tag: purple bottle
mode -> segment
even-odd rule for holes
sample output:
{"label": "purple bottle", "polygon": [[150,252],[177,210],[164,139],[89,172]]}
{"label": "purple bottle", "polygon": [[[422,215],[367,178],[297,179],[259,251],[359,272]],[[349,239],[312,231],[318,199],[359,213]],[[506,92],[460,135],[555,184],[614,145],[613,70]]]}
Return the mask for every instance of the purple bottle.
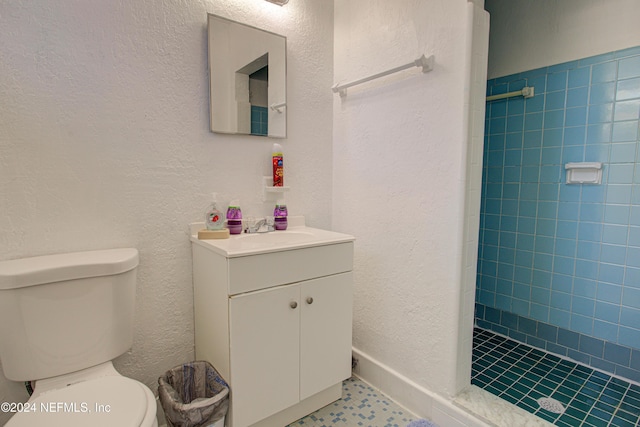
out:
{"label": "purple bottle", "polygon": [[234,200],[230,204],[228,208],[226,213],[227,223],[227,227],[229,230],[230,234],[241,234],[242,230],[242,213],[239,205],[239,201]]}
{"label": "purple bottle", "polygon": [[274,212],[274,222],[275,230],[286,230],[288,225],[287,218],[288,213],[287,208],[283,201],[278,201],[275,207]]}

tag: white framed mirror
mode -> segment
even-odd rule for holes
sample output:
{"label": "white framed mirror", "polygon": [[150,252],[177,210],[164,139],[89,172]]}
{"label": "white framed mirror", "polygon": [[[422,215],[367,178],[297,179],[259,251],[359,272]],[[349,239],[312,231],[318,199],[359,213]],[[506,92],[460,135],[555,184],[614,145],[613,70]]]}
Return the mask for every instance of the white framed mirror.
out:
{"label": "white framed mirror", "polygon": [[210,97],[210,130],[217,133],[252,135],[285,138],[286,134],[287,107],[286,102],[286,38],[282,36],[208,13],[208,42]]}

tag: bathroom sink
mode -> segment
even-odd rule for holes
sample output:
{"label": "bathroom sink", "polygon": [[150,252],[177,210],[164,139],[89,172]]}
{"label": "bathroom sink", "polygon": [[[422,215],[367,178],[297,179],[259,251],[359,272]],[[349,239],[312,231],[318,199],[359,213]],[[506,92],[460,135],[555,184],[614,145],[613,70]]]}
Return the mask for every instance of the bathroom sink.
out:
{"label": "bathroom sink", "polygon": [[306,242],[314,238],[314,234],[313,232],[298,230],[287,230],[281,231],[264,233],[242,234],[236,237],[236,240],[242,245],[246,245],[248,244],[255,245],[275,244],[274,245],[286,244],[284,245]]}
{"label": "bathroom sink", "polygon": [[195,234],[192,229],[191,241],[228,257],[233,257],[272,252],[276,252],[307,247],[322,246],[355,240],[353,236],[326,230],[303,226],[295,226],[283,231],[274,231],[266,233],[260,233],[233,235],[228,239],[198,240],[196,230]]}

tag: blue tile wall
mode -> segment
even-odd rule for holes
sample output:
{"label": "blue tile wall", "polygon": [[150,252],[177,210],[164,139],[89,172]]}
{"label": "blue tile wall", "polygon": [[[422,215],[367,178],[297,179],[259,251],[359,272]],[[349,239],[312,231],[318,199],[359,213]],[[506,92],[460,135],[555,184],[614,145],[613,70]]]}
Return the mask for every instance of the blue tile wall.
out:
{"label": "blue tile wall", "polygon": [[268,111],[267,107],[252,106],[251,107],[251,135],[268,135]]}
{"label": "blue tile wall", "polygon": [[477,326],[509,337],[513,339],[555,354],[569,358],[601,370],[609,372],[640,383],[640,349],[620,345],[604,339],[597,338],[547,323],[534,320],[506,311],[476,303],[475,313]]}
{"label": "blue tile wall", "polygon": [[[476,300],[480,305],[542,324],[584,336],[586,345],[569,347],[573,356],[591,360],[594,352],[601,353],[587,337],[603,342],[603,349],[614,345],[630,349],[640,349],[640,47],[636,47],[495,79],[488,81],[487,96],[520,89],[526,85],[535,87],[535,96],[527,99],[516,97],[487,103],[486,116],[480,239]],[[565,185],[565,163],[582,161],[603,163],[603,185]]]}

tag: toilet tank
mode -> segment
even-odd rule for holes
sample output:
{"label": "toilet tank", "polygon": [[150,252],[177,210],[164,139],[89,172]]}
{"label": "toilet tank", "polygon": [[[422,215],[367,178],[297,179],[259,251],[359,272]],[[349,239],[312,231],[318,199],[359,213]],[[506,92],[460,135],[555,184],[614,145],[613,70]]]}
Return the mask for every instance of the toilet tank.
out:
{"label": "toilet tank", "polygon": [[0,359],[5,376],[14,381],[36,380],[60,375],[84,369],[111,360],[124,353],[131,347],[138,253],[137,249],[125,248],[43,256],[5,261],[0,261]]}

